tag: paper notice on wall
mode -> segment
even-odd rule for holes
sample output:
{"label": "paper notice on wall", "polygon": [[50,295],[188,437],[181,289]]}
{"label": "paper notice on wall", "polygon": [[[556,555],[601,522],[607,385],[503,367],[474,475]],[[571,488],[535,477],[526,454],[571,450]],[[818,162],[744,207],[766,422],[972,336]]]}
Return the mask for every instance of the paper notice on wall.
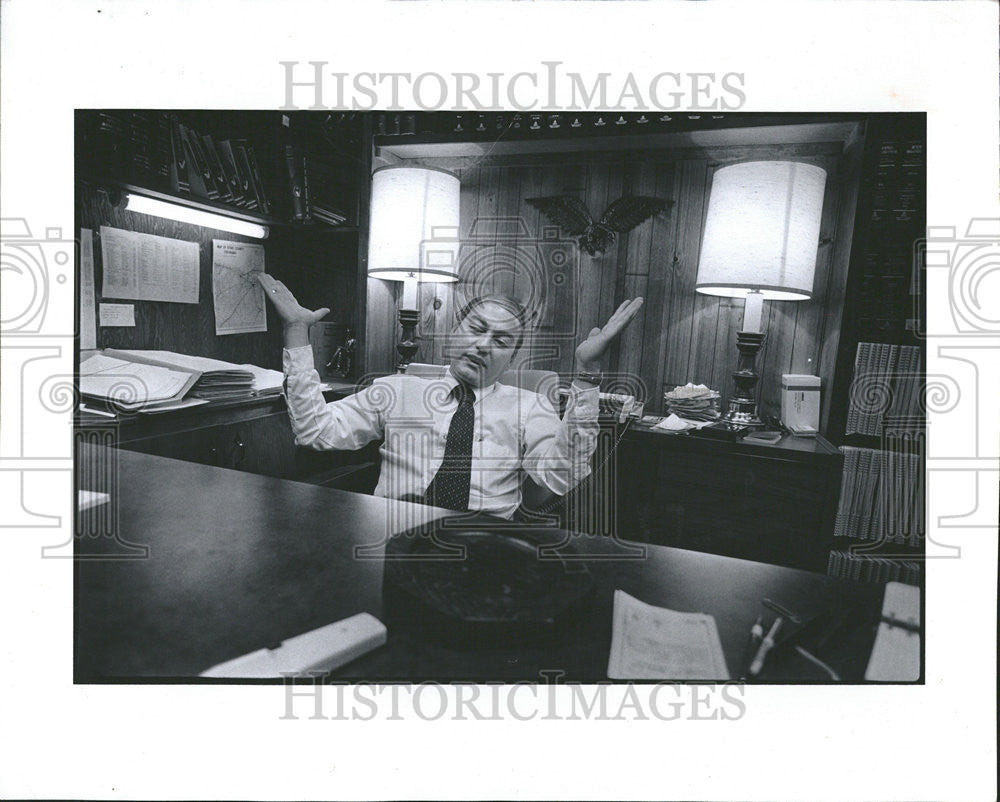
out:
{"label": "paper notice on wall", "polygon": [[267,331],[266,305],[263,289],[256,277],[266,269],[263,245],[219,240],[213,240],[213,294],[217,335]]}
{"label": "paper notice on wall", "polygon": [[199,299],[199,247],[196,243],[102,226],[100,230],[103,264],[103,276],[102,295],[107,298],[117,298],[197,304]]}
{"label": "paper notice on wall", "polygon": [[103,327],[135,327],[134,309],[134,305],[130,304],[110,304],[100,303],[100,325]]}
{"label": "paper notice on wall", "polygon": [[92,230],[87,228],[81,228],[80,235],[80,350],[93,350],[97,348],[96,327],[96,305]]}

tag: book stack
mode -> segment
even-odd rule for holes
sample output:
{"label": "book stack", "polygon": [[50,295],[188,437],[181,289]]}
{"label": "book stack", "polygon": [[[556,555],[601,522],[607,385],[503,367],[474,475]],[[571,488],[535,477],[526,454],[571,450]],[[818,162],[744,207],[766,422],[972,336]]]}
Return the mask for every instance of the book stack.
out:
{"label": "book stack", "polygon": [[912,585],[919,585],[921,573],[921,563],[914,560],[880,557],[842,550],[835,550],[830,553],[827,569],[827,575],[858,581],[882,583],[896,581]]}
{"label": "book stack", "polygon": [[922,463],[920,455],[843,446],[844,460],[840,500],[835,522],[834,536],[915,546],[921,545],[923,538],[923,486]]}
{"label": "book stack", "polygon": [[[902,558],[894,553],[893,545],[913,549],[924,546],[924,528],[923,463],[919,454],[843,446],[844,464],[839,505],[834,524],[834,537],[855,539],[872,545],[857,544],[853,549],[831,551],[828,574],[864,581],[891,581],[914,582],[919,575],[919,562]],[[878,548],[882,553],[863,553]]]}
{"label": "book stack", "polygon": [[884,421],[891,419],[913,419],[921,416],[922,365],[921,348],[914,346],[903,346],[880,343],[858,342],[854,371],[855,378],[850,397],[845,433],[872,436],[880,436]]}

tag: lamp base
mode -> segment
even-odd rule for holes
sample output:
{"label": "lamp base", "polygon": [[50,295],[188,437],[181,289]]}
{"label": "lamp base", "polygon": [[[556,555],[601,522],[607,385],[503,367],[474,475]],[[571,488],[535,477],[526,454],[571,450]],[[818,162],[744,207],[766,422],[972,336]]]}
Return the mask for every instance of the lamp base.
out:
{"label": "lamp base", "polygon": [[406,372],[407,367],[415,355],[419,347],[415,333],[415,330],[419,320],[419,310],[398,309],[398,318],[402,328],[401,340],[396,344],[396,349],[400,357],[397,367],[397,373],[401,374]]}
{"label": "lamp base", "polygon": [[762,333],[742,331],[737,333],[738,369],[732,373],[734,384],[734,392],[729,403],[729,409],[722,418],[723,422],[761,429],[765,424],[760,419],[757,413],[757,405],[755,397],[758,378],[755,368],[757,354],[763,344],[765,338]]}
{"label": "lamp base", "polygon": [[757,414],[757,408],[755,403],[750,404],[748,409],[743,402],[735,400],[730,403],[730,409],[720,418],[723,422],[756,428],[762,428],[766,425]]}

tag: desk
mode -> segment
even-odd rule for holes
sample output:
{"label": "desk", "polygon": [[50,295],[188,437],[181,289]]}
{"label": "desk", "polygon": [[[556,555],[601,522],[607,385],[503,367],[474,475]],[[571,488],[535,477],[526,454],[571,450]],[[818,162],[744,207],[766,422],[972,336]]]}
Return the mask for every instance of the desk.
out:
{"label": "desk", "polygon": [[[401,510],[428,521],[445,511],[285,480],[121,450],[83,445],[77,455],[80,464],[115,465],[117,469],[77,474],[120,478],[91,479],[88,489],[112,493],[112,504],[81,513],[75,570],[75,679],[79,682],[192,677],[209,666],[365,610],[382,618],[382,561],[354,559],[355,545],[379,546]],[[626,561],[593,560],[588,563],[598,585],[582,633],[542,645],[462,650],[429,644],[409,631],[390,629],[388,645],[342,668],[337,675],[348,679],[539,680],[539,670],[562,670],[568,680],[605,680],[611,633],[611,596],[617,587],[650,604],[715,615],[730,671],[735,673],[762,598],[770,597],[806,615],[835,600],[856,607],[857,617],[828,660],[846,681],[862,678],[881,601],[881,587],[851,583],[804,571],[659,546],[646,546],[646,559]],[[773,668],[768,681],[822,681],[814,671],[798,664]],[[578,536],[589,553],[604,557],[623,548],[612,539]],[[123,559],[122,540],[148,547],[146,559]]]}

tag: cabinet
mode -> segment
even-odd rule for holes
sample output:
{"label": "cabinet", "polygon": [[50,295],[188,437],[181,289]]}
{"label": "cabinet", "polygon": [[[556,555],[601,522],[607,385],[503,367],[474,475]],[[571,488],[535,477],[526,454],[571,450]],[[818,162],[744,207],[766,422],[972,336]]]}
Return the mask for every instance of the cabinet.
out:
{"label": "cabinet", "polygon": [[822,437],[803,439],[786,436],[775,445],[724,442],[687,435],[663,434],[638,423],[623,436],[616,455],[618,470],[616,501],[618,535],[623,538],[816,571],[825,570],[830,550],[842,462],[841,453]]}
{"label": "cabinet", "polygon": [[92,418],[78,420],[76,426],[78,439],[154,455],[370,494],[378,478],[377,444],[355,451],[318,452],[295,445],[284,401],[278,398],[215,405],[159,415],[135,415],[111,422]]}

